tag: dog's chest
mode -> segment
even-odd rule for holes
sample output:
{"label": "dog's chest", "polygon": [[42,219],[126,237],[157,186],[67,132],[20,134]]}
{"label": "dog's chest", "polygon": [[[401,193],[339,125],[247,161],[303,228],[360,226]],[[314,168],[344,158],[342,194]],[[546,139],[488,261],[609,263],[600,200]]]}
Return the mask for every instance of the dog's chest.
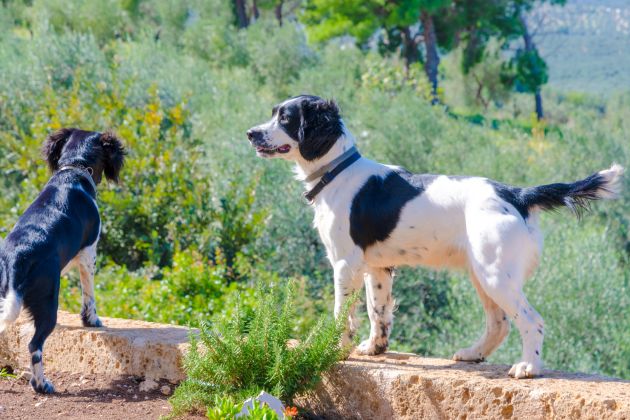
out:
{"label": "dog's chest", "polygon": [[339,260],[350,253],[355,246],[350,236],[349,217],[349,210],[343,208],[346,206],[340,206],[335,209],[325,205],[320,205],[315,209],[314,224],[327,251],[329,259],[333,261]]}

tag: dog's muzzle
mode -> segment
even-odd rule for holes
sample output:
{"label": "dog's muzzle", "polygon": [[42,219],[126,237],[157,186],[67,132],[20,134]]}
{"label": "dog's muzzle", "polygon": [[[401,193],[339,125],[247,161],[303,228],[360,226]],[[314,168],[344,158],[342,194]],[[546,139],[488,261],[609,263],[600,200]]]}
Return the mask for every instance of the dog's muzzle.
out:
{"label": "dog's muzzle", "polygon": [[247,131],[247,136],[249,140],[253,147],[255,147],[257,154],[261,156],[267,155],[271,155],[276,153],[283,154],[288,153],[291,149],[290,145],[287,144],[279,146],[273,146],[268,144],[265,139],[262,131],[258,130],[251,129]]}

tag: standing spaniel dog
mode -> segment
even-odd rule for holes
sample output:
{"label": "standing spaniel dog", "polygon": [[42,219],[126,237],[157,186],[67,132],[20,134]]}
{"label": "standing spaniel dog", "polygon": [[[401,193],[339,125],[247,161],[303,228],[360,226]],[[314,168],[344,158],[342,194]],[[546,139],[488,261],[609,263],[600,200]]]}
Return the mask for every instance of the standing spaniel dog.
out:
{"label": "standing spaniel dog", "polygon": [[[354,139],[344,126],[336,103],[318,97],[305,95],[292,98],[274,107],[271,120],[248,130],[247,135],[259,157],[278,157],[295,163],[298,178],[304,181],[307,191],[304,195],[315,209],[314,223],[326,248],[328,258],[334,270],[335,314],[339,313],[347,297],[365,283],[369,318],[371,326],[369,338],[358,346],[359,353],[373,355],[386,352],[393,319],[392,279],[394,267],[401,265],[462,268],[468,270],[485,311],[487,329],[476,343],[455,353],[454,360],[482,361],[499,347],[508,333],[511,319],[519,330],[522,340],[522,359],[510,368],[509,375],[518,378],[532,377],[541,374],[541,359],[544,329],[542,317],[528,302],[522,290],[524,283],[538,265],[542,249],[542,234],[538,225],[540,211],[566,206],[577,212],[586,209],[589,201],[616,197],[620,192],[623,167],[615,165],[574,183],[559,183],[527,188],[512,187],[486,178],[422,174],[413,174],[399,167],[381,164],[360,156],[354,145]],[[349,331],[343,339],[348,342],[356,327],[355,316],[350,314]]]}
{"label": "standing spaniel dog", "polygon": [[96,201],[97,187],[104,176],[114,182],[118,181],[125,154],[123,145],[113,134],[93,132],[70,128],[64,128],[50,135],[44,144],[43,151],[53,175],[37,198],[20,218],[0,249],[0,333],[4,330],[7,324],[16,320],[22,307],[27,311],[33,320],[35,330],[34,335],[28,346],[31,356],[32,376],[30,382],[35,391],[42,393],[54,393],[53,384],[43,374],[42,353],[44,342],[56,325],[60,279],[60,275],[74,266],[79,268],[82,291],[82,302],[81,319],[86,327],[102,327],[96,312],[93,280],[95,271],[96,249],[101,227],[99,213]]}

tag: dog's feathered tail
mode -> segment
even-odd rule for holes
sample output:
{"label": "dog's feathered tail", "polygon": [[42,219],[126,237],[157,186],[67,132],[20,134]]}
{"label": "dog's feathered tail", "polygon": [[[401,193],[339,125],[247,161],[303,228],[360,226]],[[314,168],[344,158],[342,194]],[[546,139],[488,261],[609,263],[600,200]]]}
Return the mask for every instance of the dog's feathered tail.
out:
{"label": "dog's feathered tail", "polygon": [[22,300],[12,287],[12,282],[6,269],[1,263],[0,265],[0,333],[2,333],[8,325],[16,321],[20,313],[22,306]]}
{"label": "dog's feathered tail", "polygon": [[531,210],[538,208],[544,210],[551,210],[561,206],[565,206],[572,210],[578,217],[589,208],[590,201],[602,199],[613,199],[618,197],[621,192],[622,176],[625,168],[618,164],[613,164],[610,168],[597,172],[584,179],[571,183],[559,183],[544,185],[522,189],[519,198],[526,207]]}

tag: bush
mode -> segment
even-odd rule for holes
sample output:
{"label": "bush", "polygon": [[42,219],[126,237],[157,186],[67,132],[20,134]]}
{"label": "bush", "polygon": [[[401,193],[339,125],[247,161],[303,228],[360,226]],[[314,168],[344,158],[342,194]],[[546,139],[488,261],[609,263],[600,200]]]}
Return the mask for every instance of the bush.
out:
{"label": "bush", "polygon": [[188,377],[177,389],[171,400],[176,414],[186,411],[203,410],[214,405],[218,398],[232,398],[237,401],[243,401],[248,397],[255,396],[264,390],[286,402],[291,402],[295,395],[313,389],[321,379],[323,373],[347,355],[346,350],[339,344],[345,327],[347,311],[339,317],[339,321],[334,321],[325,316],[305,335],[298,337],[301,341],[291,346],[289,340],[296,337],[295,284],[289,283],[284,289],[275,288],[265,289],[259,286],[255,295],[256,306],[254,312],[249,314],[240,307],[231,319],[223,323],[213,325],[205,322],[201,324],[199,339],[192,335],[192,346],[183,363]]}

